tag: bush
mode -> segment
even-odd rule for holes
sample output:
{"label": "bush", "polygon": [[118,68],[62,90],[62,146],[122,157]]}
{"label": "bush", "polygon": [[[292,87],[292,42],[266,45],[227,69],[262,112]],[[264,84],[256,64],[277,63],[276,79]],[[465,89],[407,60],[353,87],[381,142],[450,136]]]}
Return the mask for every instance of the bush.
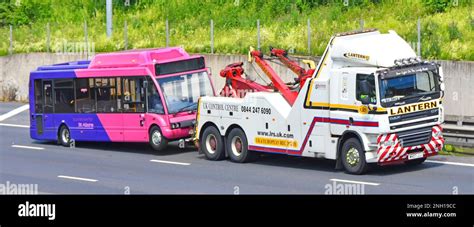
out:
{"label": "bush", "polygon": [[453,22],[448,25],[448,27],[449,39],[452,41],[456,39],[461,39],[462,35],[462,34],[459,30],[456,23],[454,22]]}
{"label": "bush", "polygon": [[422,1],[425,7],[430,13],[434,13],[445,12],[447,9],[449,5],[452,0],[424,0]]}

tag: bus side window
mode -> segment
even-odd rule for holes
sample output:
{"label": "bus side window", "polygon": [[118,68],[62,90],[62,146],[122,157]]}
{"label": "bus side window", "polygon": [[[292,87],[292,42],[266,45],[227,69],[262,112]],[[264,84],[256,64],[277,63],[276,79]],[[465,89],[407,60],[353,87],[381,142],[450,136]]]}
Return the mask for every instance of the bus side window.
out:
{"label": "bus side window", "polygon": [[88,83],[91,81],[87,78],[81,78],[75,80],[75,86],[76,108],[76,112],[79,113],[93,113],[96,111],[95,108],[95,97],[94,97],[92,92],[91,91],[91,86],[94,86]]}
{"label": "bus side window", "polygon": [[145,96],[144,98],[145,91],[143,85],[144,77],[125,77],[122,82],[123,88],[123,100],[122,98],[123,104],[123,112],[144,112],[145,106]]}
{"label": "bus side window", "polygon": [[46,80],[48,81],[43,81],[43,85],[44,109],[44,113],[54,113],[54,108],[53,89],[53,84],[51,80]]}
{"label": "bus side window", "polygon": [[147,78],[148,90],[147,89],[148,103],[148,111],[152,113],[163,114],[164,114],[164,110],[162,100],[158,91],[157,92],[157,88],[154,83],[150,78]]}
{"label": "bus side window", "polygon": [[116,77],[116,98],[117,108],[117,112],[122,112],[123,110],[122,103],[122,99],[123,95],[122,92],[122,78],[120,77]]}
{"label": "bus side window", "polygon": [[95,81],[95,85],[94,89],[95,95],[97,102],[97,112],[105,113],[116,112],[117,112],[117,104],[116,99],[117,95],[116,90],[116,82],[115,78],[96,78]]}
{"label": "bus side window", "polygon": [[54,82],[55,100],[54,105],[55,113],[73,113],[74,111],[74,99],[73,80],[71,79],[56,79]]}
{"label": "bus side window", "polygon": [[42,82],[40,79],[36,79],[35,81],[34,79],[34,87],[35,105],[35,112],[38,113],[42,113],[43,111],[43,103],[42,86]]}

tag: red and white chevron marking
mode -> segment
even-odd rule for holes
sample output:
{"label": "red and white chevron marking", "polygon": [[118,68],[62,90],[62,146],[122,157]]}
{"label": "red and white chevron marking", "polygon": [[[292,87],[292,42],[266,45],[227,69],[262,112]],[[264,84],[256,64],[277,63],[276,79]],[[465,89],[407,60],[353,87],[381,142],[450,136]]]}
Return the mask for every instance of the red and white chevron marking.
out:
{"label": "red and white chevron marking", "polygon": [[[403,147],[399,140],[396,133],[386,134],[379,135],[377,140],[378,146],[377,154],[379,163],[383,163],[398,162],[408,159],[408,151],[414,150],[416,149],[424,151],[424,157],[435,155],[441,150],[444,144],[444,139],[441,134],[435,135],[442,130],[441,126],[437,125],[432,127],[432,137],[429,143],[420,145],[414,146]],[[391,146],[384,146],[383,143],[387,141],[393,141]]]}

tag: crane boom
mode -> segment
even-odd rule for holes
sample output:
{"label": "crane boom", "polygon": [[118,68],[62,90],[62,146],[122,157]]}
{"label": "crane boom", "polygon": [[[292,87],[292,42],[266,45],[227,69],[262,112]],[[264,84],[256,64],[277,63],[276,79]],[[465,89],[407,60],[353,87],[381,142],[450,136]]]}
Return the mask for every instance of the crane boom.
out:
{"label": "crane boom", "polygon": [[305,60],[302,62],[307,63],[310,69],[306,70],[297,63],[293,61],[288,58],[288,54],[286,50],[270,47],[270,55],[276,57],[286,66],[298,76],[297,81],[301,82],[300,83],[300,87],[302,87],[307,79],[311,77],[315,70],[315,66],[314,61],[309,60]]}
{"label": "crane boom", "polygon": [[250,57],[249,59],[251,62],[252,58],[262,70],[268,78],[272,81],[273,85],[283,96],[287,102],[291,105],[294,103],[297,97],[298,93],[297,91],[292,91],[286,84],[276,73],[271,67],[263,58],[263,54],[259,51],[252,48],[251,48],[249,53]]}

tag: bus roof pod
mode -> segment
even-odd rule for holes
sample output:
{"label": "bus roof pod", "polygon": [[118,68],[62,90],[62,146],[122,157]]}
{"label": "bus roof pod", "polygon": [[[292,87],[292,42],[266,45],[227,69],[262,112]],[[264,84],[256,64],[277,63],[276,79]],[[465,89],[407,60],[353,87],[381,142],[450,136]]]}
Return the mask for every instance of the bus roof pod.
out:
{"label": "bus roof pod", "polygon": [[[135,50],[109,53],[97,54],[92,60],[89,66],[89,69],[109,68],[128,67],[135,67],[147,65],[151,65],[157,63],[162,63],[171,62],[189,59],[194,57],[186,53],[184,49],[179,47],[170,47],[166,48],[149,49],[139,50]],[[201,56],[196,56],[197,58]]]}
{"label": "bus roof pod", "polygon": [[391,67],[395,65],[394,61],[398,59],[407,58],[412,58],[416,57],[416,54],[410,45],[395,32],[393,31],[383,34],[376,30],[369,30],[364,32],[343,33],[343,35],[336,35],[332,43],[332,48],[331,59],[340,67],[374,66],[377,67]]}

